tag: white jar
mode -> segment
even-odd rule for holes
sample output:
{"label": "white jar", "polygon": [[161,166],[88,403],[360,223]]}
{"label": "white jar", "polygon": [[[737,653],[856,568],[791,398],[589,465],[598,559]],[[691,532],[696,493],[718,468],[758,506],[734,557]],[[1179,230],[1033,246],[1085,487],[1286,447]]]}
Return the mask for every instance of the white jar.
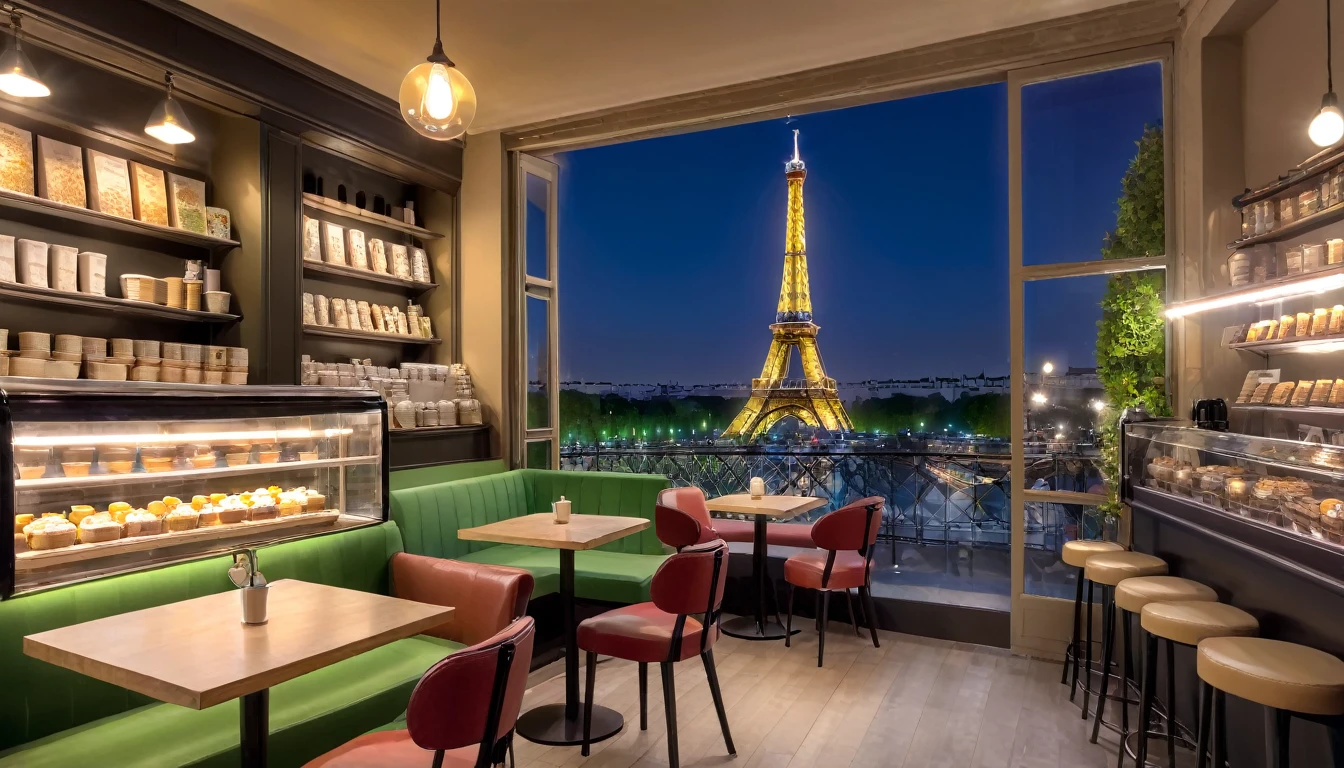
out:
{"label": "white jar", "polygon": [[17,249],[16,256],[18,277],[23,284],[31,286],[44,288],[48,287],[48,253],[49,247],[47,243],[32,240],[20,239],[17,243]]}
{"label": "white jar", "polygon": [[51,245],[49,249],[50,269],[50,287],[63,291],[78,292],[78,248],[62,245]]}
{"label": "white jar", "polygon": [[0,235],[0,281],[7,282],[16,282],[15,237],[8,235]]}
{"label": "white jar", "polygon": [[106,254],[91,252],[82,252],[78,254],[79,286],[79,291],[86,294],[106,296]]}

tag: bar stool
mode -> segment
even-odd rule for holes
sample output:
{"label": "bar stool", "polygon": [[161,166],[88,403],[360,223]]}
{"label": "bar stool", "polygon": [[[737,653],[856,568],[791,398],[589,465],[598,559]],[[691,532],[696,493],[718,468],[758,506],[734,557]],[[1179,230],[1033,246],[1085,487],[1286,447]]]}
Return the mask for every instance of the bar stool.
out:
{"label": "bar stool", "polygon": [[[1085,562],[1084,575],[1091,582],[1102,585],[1104,598],[1103,629],[1103,659],[1101,667],[1102,676],[1096,716],[1090,741],[1096,743],[1103,720],[1106,701],[1108,694],[1115,640],[1116,586],[1127,579],[1141,577],[1165,575],[1167,571],[1167,562],[1154,556],[1142,553],[1125,551],[1092,555]],[[1124,625],[1126,648],[1118,700],[1122,702],[1121,713],[1122,724],[1120,731],[1122,736],[1128,733],[1128,704],[1138,704],[1126,698],[1128,681],[1133,679],[1129,637],[1129,623]],[[1087,717],[1092,671],[1090,666],[1087,670],[1087,682],[1084,687],[1083,718]],[[1114,724],[1106,723],[1107,727],[1115,729]]]}
{"label": "bar stool", "polygon": [[[1175,766],[1176,729],[1172,725],[1175,695],[1174,670],[1174,646],[1178,644],[1192,648],[1208,638],[1256,636],[1259,631],[1259,624],[1255,617],[1236,607],[1211,601],[1181,601],[1177,602],[1150,602],[1141,608],[1141,631],[1144,635],[1144,677],[1141,688],[1140,725],[1135,753],[1136,764],[1141,768],[1145,765],[1148,737],[1164,735],[1150,732],[1151,717],[1156,691],[1158,640],[1166,640],[1167,676],[1166,706],[1168,723],[1166,729],[1168,765]],[[1201,698],[1199,729],[1201,733],[1207,732],[1208,707]],[[1118,765],[1123,763],[1125,745],[1122,740]]]}
{"label": "bar stool", "polygon": [[[1213,764],[1221,768],[1227,759],[1225,701],[1227,693],[1266,707],[1266,758],[1264,764],[1268,768],[1289,768],[1289,731],[1292,715],[1338,716],[1344,713],[1344,661],[1314,648],[1287,642],[1251,637],[1219,637],[1199,641],[1197,669],[1201,682],[1201,701],[1213,706]],[[1197,768],[1203,768],[1208,731],[1200,729]]]}
{"label": "bar stool", "polygon": [[1125,551],[1125,547],[1117,542],[1094,540],[1074,540],[1065,543],[1061,555],[1063,562],[1078,569],[1073,615],[1073,631],[1070,643],[1067,647],[1060,684],[1068,684],[1070,669],[1072,673],[1070,701],[1075,698],[1078,682],[1082,606],[1085,581],[1087,583],[1087,610],[1086,645],[1083,650],[1087,667],[1091,668],[1092,630],[1092,613],[1093,599],[1091,582],[1085,578],[1084,566],[1088,557],[1097,554]]}

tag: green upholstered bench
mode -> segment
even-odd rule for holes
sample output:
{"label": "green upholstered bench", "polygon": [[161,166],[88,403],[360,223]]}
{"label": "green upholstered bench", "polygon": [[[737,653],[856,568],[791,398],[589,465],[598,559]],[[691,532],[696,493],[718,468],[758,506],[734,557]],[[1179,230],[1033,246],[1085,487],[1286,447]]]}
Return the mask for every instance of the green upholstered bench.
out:
{"label": "green upholstered bench", "polygon": [[[234,588],[227,578],[228,557],[216,557],[158,569],[97,580],[0,602],[0,750],[0,768],[63,768],[76,765],[129,766],[237,766],[239,762],[239,717],[237,700],[199,711],[165,703],[23,655],[23,635]],[[361,733],[391,720],[405,710],[413,686],[428,668],[463,645],[446,639],[422,635],[400,640],[276,686],[271,690],[269,751],[272,766],[298,766]],[[268,579],[296,578],[329,585],[387,594],[390,588],[389,560],[403,549],[396,524],[384,524],[266,547],[259,552],[259,562]]]}
{"label": "green upholstered bench", "polygon": [[479,461],[468,461],[391,471],[389,475],[389,487],[392,492],[402,488],[415,487],[464,479],[509,471],[506,463],[499,458]]}
{"label": "green upholstered bench", "polygon": [[[534,597],[559,591],[559,559],[556,551],[523,546],[459,540],[456,531],[530,513],[550,512],[550,505],[563,495],[572,502],[572,513],[646,517],[652,523],[657,493],[669,485],[665,476],[604,472],[581,472],[523,469],[462,480],[394,490],[391,494],[391,517],[402,529],[408,553],[524,568],[535,577]],[[650,578],[671,551],[660,543],[652,524],[648,529],[589,551],[575,553],[575,591],[578,598],[630,604],[649,600]]]}

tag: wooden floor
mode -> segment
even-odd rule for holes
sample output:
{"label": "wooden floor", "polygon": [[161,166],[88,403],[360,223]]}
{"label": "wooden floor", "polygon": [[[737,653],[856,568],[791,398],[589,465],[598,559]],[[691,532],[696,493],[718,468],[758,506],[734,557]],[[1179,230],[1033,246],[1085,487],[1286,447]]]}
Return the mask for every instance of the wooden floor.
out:
{"label": "wooden floor", "polygon": [[[1012,655],[1004,650],[882,632],[880,649],[874,649],[866,634],[859,640],[847,625],[833,626],[827,636],[825,668],[816,668],[817,637],[804,619],[804,630],[787,650],[781,642],[750,642],[723,637],[715,651],[729,722],[739,755],[733,760],[726,753],[702,667],[697,658],[677,665],[676,683],[681,766],[690,766],[908,768],[1095,768],[1116,763],[1116,741],[1104,728],[1099,745],[1088,744],[1090,721],[1084,723],[1060,682],[1060,665]],[[649,668],[649,730],[639,731],[637,668],[632,662],[600,660],[595,701],[624,713],[625,731],[595,746],[591,757],[581,758],[579,748],[545,747],[518,739],[517,763],[528,768],[583,765],[619,768],[668,765],[660,679],[655,664]],[[523,708],[563,700],[563,681],[557,664],[536,672]]]}

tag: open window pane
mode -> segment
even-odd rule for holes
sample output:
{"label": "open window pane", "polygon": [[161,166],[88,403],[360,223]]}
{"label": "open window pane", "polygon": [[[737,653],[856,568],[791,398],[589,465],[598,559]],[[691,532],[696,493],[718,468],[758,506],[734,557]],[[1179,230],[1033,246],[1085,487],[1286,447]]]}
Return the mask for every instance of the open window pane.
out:
{"label": "open window pane", "polygon": [[524,241],[526,274],[531,277],[549,280],[551,276],[549,272],[548,243],[549,239],[548,205],[551,186],[551,181],[530,173],[525,173],[525,202]]}
{"label": "open window pane", "polygon": [[[1162,225],[1163,201],[1163,81],[1161,64],[1155,62],[1025,85],[1021,91],[1023,265],[1036,265],[1099,260],[1105,258],[1156,256],[1164,252]],[[1140,191],[1138,206],[1125,208],[1139,223],[1117,229],[1118,200],[1122,194],[1122,180],[1125,192]],[[1141,173],[1125,177],[1136,162]]]}
{"label": "open window pane", "polygon": [[549,301],[528,294],[526,298],[526,341],[527,399],[526,429],[536,429],[550,427],[551,396],[550,371]]}
{"label": "open window pane", "polygon": [[552,441],[548,440],[539,440],[537,441],[529,441],[526,446],[525,461],[526,468],[539,469],[551,469]]}
{"label": "open window pane", "polygon": [[1025,555],[1024,592],[1032,595],[1072,599],[1075,595],[1079,569],[1065,564],[1060,557],[1065,543],[1072,540],[1115,539],[1116,532],[1095,506],[1027,501],[1025,505],[1024,541]]}

